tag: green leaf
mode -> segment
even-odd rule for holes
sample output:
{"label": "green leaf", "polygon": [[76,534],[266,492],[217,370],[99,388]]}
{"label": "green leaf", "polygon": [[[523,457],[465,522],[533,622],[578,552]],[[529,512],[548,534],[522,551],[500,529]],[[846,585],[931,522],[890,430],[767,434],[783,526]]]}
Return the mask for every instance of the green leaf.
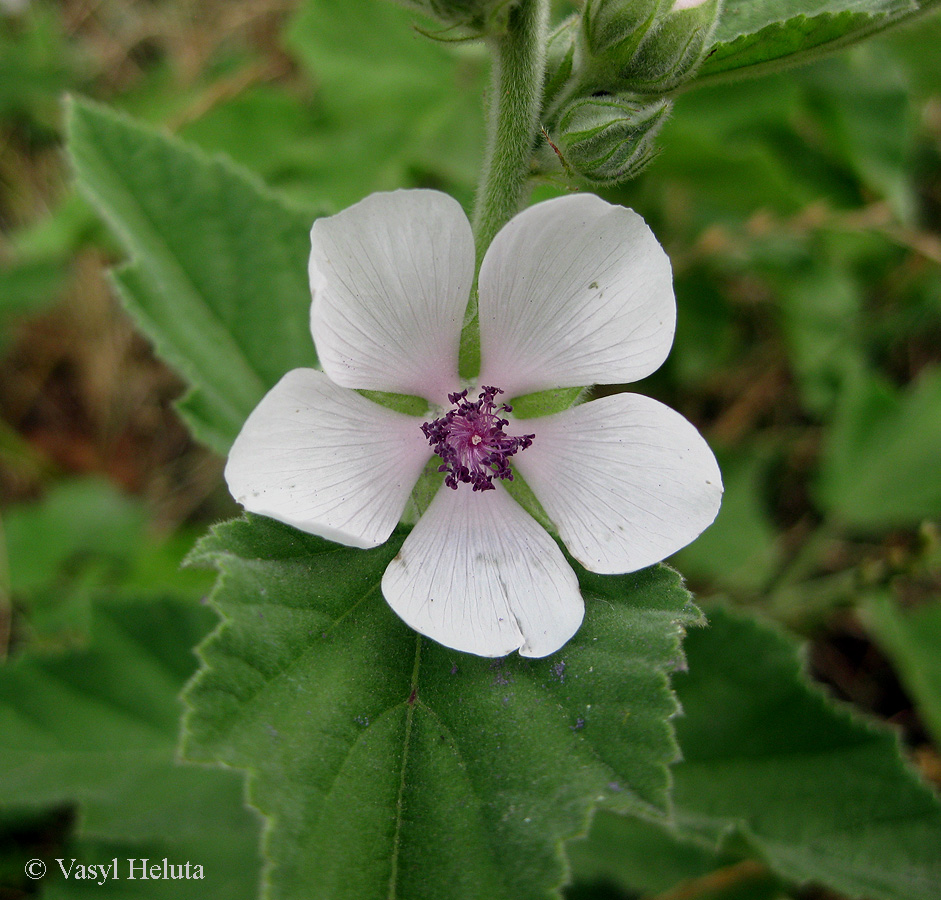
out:
{"label": "green leaf", "polygon": [[[38,659],[23,655],[0,669],[0,807],[9,810],[32,810],[78,804],[76,842],[61,855],[83,856],[82,862],[105,862],[118,855],[123,868],[127,856],[201,864],[207,876],[201,882],[149,881],[139,896],[229,900],[255,897],[259,866],[257,819],[243,808],[241,780],[232,773],[179,765],[175,759],[180,687],[196,665],[190,647],[204,635],[213,621],[209,611],[191,602],[165,600],[140,603],[121,600],[95,604],[92,646],[85,651]],[[54,868],[44,881],[50,896],[80,895],[81,885],[67,884]],[[138,896],[122,872],[122,889],[113,896]]]}
{"label": "green leaf", "polygon": [[845,266],[835,264],[833,252],[821,241],[815,241],[807,258],[793,264],[780,267],[775,280],[781,298],[780,313],[782,330],[788,345],[790,363],[800,388],[804,407],[818,416],[826,416],[832,412],[848,373],[856,373],[865,363],[862,337],[861,316],[862,300],[858,283]]}
{"label": "green leaf", "polygon": [[879,44],[868,44],[804,70],[800,74],[817,120],[832,152],[858,179],[863,189],[863,199],[871,202],[871,195],[885,198],[901,221],[913,223],[917,207],[916,190],[912,173],[916,112],[911,100],[911,79],[898,57]]}
{"label": "green leaf", "polygon": [[391,611],[378,590],[382,573],[405,539],[399,532],[383,547],[363,551],[335,545],[260,517],[220,525],[196,550],[195,560],[215,565],[221,574],[213,599],[225,621],[200,650],[205,665],[187,690],[184,751],[188,758],[248,769],[250,800],[267,816],[268,896],[338,898],[546,898],[566,877],[559,843],[585,829],[593,806],[663,815],[668,806],[668,765],[676,758],[670,718],[676,709],[667,678],[682,661],[680,641],[684,626],[698,617],[676,573],[662,566],[619,578],[581,577],[588,615],[581,631],[557,655],[545,660],[477,658],[444,648],[413,633]]}
{"label": "green leaf", "polygon": [[226,452],[242,423],[266,391],[289,369],[316,364],[308,323],[310,298],[306,275],[311,216],[292,209],[228,163],[202,155],[100,107],[76,99],[69,108],[69,149],[81,188],[111,226],[133,259],[115,277],[124,301],[142,330],[153,340],[159,353],[180,372],[192,388],[181,409],[194,434],[219,452]]}
{"label": "green leaf", "polygon": [[[808,177],[806,145],[802,145],[799,157],[791,143],[782,147],[781,122],[809,115],[800,84],[794,79],[781,76],[764,80],[714,86],[678,97],[674,115],[662,130],[662,151],[653,167],[625,187],[623,202],[638,209],[655,210],[664,205],[666,195],[682,205],[681,223],[690,229],[690,241],[703,230],[722,220],[737,225],[764,207],[783,215],[795,215],[801,208],[819,198],[822,187],[813,168]],[[676,212],[668,212],[669,221],[678,217]],[[664,184],[670,185],[670,193],[665,195]],[[716,297],[715,304],[729,301]],[[684,328],[682,315],[678,327]]]}
{"label": "green leaf", "polygon": [[674,889],[677,897],[686,897],[692,900],[780,900],[783,895],[781,882],[762,864],[741,854],[717,850],[706,842],[676,833],[664,824],[603,812],[594,818],[588,839],[569,842],[566,848],[577,883],[613,883],[628,893],[645,895],[667,893]]}
{"label": "green leaf", "polygon": [[483,112],[481,102],[487,71],[487,55],[479,43],[450,45],[430,40],[415,29],[415,15],[385,0],[306,0],[289,26],[285,37],[289,48],[319,88],[319,142],[307,161],[326,198],[341,208],[373,191],[412,186],[440,186],[468,205],[472,199],[483,150]]}
{"label": "green leaf", "polygon": [[41,500],[15,505],[4,511],[0,548],[0,559],[8,559],[9,590],[21,615],[17,621],[18,640],[28,642],[31,649],[61,649],[62,645],[87,642],[92,605],[96,598],[121,595],[141,599],[173,596],[197,601],[211,586],[203,573],[180,569],[180,563],[195,539],[184,531],[162,540],[147,533],[147,508],[139,501],[123,495],[109,483],[98,479],[82,479],[55,484]]}
{"label": "green leaf", "polygon": [[93,555],[120,563],[132,555],[138,542],[143,536],[146,514],[141,505],[120,493],[110,483],[97,479],[88,479],[62,483],[54,487],[42,501],[22,504],[10,508],[4,512],[4,526],[10,574],[10,589],[16,593],[26,593],[54,584],[65,567],[87,559]]}
{"label": "green leaf", "polygon": [[887,591],[868,595],[861,604],[860,612],[864,622],[882,649],[890,656],[906,689],[910,694],[925,724],[937,745],[941,747],[941,624],[941,602],[928,602],[910,609],[903,609]]}
{"label": "green leaf", "polygon": [[29,314],[38,312],[56,301],[65,281],[66,274],[61,264],[44,260],[16,260],[11,265],[0,268],[0,351],[4,350],[9,339],[7,332],[9,322]]}
{"label": "green leaf", "polygon": [[693,84],[712,81],[729,74],[750,75],[806,62],[822,54],[855,42],[933,7],[937,0],[762,0],[726,0],[713,39],[711,49]]}
{"label": "green leaf", "polygon": [[319,172],[318,159],[324,151],[324,141],[315,107],[306,91],[300,92],[295,84],[281,84],[276,82],[256,85],[222,102],[213,104],[205,113],[181,128],[179,136],[210,153],[222,153],[261,177],[265,183],[277,189],[279,193],[315,206],[321,206],[329,196]]}
{"label": "green leaf", "polygon": [[43,136],[50,137],[57,130],[59,115],[59,96],[76,80],[77,56],[74,43],[67,39],[61,15],[53,8],[29,3],[23,15],[15,17],[0,13],[0,115],[5,120],[23,119]]}
{"label": "green leaf", "polygon": [[941,445],[941,368],[923,371],[919,379],[902,392],[874,375],[862,373],[848,383],[824,447],[816,494],[821,507],[842,523],[861,529],[916,525],[924,519],[936,517],[941,509],[941,480],[937,476],[938,449]]}
{"label": "green leaf", "polygon": [[797,883],[818,882],[847,895],[882,900],[936,900],[941,877],[941,805],[901,758],[896,735],[831,703],[805,679],[794,644],[778,632],[758,622],[717,608],[710,611],[710,628],[691,633],[686,643],[689,670],[675,679],[685,715],[676,721],[684,759],[674,770],[675,819],[680,830],[732,847],[735,836],[763,857],[778,875]]}

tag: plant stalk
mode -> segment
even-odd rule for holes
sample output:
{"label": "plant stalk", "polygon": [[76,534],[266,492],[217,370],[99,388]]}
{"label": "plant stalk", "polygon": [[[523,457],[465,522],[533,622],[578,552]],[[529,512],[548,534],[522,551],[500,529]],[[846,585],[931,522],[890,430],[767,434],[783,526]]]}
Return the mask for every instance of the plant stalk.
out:
{"label": "plant stalk", "polygon": [[[487,149],[472,220],[476,251],[476,269],[478,273],[485,253],[496,234],[521,208],[527,187],[532,153],[539,129],[548,33],[549,0],[521,0],[509,12],[505,30],[488,38],[492,61],[491,91],[489,104]],[[475,287],[469,302],[461,338],[460,375],[471,380],[478,373],[480,364],[480,343],[477,310],[477,292]]]}

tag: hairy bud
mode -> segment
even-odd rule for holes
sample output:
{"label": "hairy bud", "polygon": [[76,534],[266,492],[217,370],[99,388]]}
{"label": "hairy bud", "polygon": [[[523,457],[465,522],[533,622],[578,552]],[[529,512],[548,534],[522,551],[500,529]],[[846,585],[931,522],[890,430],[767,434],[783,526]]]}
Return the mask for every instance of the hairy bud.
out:
{"label": "hairy bud", "polygon": [[620,183],[636,175],[655,157],[655,137],[665,122],[671,107],[669,101],[661,100],[652,102],[630,95],[579,98],[571,103],[560,115],[557,128],[557,138],[559,149],[567,165],[574,171],[589,181],[601,184]]}
{"label": "hairy bud", "polygon": [[657,27],[646,34],[630,63],[622,69],[621,76],[632,90],[655,92],[672,89],[690,77],[703,60],[718,17],[721,0],[675,0],[670,9],[658,19]]}
{"label": "hairy bud", "polygon": [[601,91],[612,93],[661,93],[672,89],[691,76],[704,57],[720,11],[721,0],[588,0],[582,17],[581,44],[583,55],[579,77],[585,94]]}
{"label": "hairy bud", "polygon": [[585,50],[588,56],[604,62],[606,66],[618,67],[629,62],[644,36],[655,20],[659,7],[665,0],[587,0],[582,15],[582,30]]}

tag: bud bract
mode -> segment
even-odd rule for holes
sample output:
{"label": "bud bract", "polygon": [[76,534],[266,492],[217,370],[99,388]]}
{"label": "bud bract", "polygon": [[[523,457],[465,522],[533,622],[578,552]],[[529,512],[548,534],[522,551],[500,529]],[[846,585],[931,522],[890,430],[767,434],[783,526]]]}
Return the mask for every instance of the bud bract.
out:
{"label": "bud bract", "polygon": [[573,15],[565,20],[550,34],[547,44],[547,55],[543,99],[543,110],[548,108],[572,75],[575,55],[575,44],[579,27],[579,15]]}
{"label": "bud bract", "polygon": [[557,142],[566,164],[585,179],[600,184],[619,183],[637,175],[655,155],[655,137],[669,114],[671,104],[665,100],[651,102],[631,95],[589,97],[577,99],[562,111],[557,124]]}
{"label": "bud bract", "polygon": [[670,0],[587,0],[582,13],[582,31],[586,55],[604,63],[606,67],[618,67],[629,62],[647,31],[653,24],[660,6]]}
{"label": "bud bract", "polygon": [[675,0],[667,11],[663,11],[657,22],[657,26],[646,33],[633,58],[620,72],[623,83],[632,90],[656,92],[670,90],[689,78],[704,58],[719,14],[721,0]]}

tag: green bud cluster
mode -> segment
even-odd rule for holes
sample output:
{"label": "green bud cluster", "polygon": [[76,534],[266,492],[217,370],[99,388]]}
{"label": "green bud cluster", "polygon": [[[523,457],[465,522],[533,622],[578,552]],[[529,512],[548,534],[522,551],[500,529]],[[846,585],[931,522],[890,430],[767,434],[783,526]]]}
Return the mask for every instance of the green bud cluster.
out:
{"label": "green bud cluster", "polygon": [[722,0],[586,0],[582,13],[564,21],[550,36],[544,94],[544,119],[565,166],[587,180],[598,183],[617,183],[635,176],[655,156],[655,139],[672,106],[665,96],[692,76],[707,52]]}

